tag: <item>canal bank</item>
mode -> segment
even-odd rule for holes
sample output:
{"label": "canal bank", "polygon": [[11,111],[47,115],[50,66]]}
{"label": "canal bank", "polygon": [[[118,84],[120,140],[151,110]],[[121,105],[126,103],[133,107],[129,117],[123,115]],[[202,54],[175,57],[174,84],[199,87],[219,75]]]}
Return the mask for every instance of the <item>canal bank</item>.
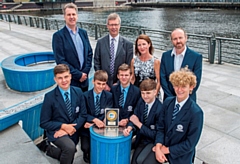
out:
{"label": "canal bank", "polygon": [[[215,64],[209,64],[205,59],[203,62],[203,75],[201,84],[198,93],[197,91],[198,102],[204,112],[204,124],[202,136],[197,147],[196,160],[195,164],[200,164],[204,161],[209,164],[239,164],[240,160],[238,156],[240,153],[240,108],[239,104],[240,100],[240,66],[231,65],[226,63],[221,65]],[[51,51],[51,46],[52,34],[56,31],[52,30],[45,30],[37,28],[31,28],[27,26],[23,26],[12,23],[7,23],[0,20],[0,61],[12,55],[32,52],[47,51]],[[0,152],[1,163],[31,163],[31,161],[27,161],[27,159],[38,159],[37,155],[42,155],[39,150],[37,150],[33,143],[28,139],[22,140],[25,134],[12,128],[11,132],[7,131],[0,132],[1,143],[7,143],[9,145],[3,144],[0,145]],[[44,94],[44,92],[30,93],[21,93],[10,90],[6,87],[4,78],[2,73],[0,70],[0,85],[1,89],[0,98],[0,109],[4,109],[11,106],[31,98],[35,95]],[[84,164],[81,151],[78,145],[78,151],[75,157],[74,164]],[[91,45],[94,50],[97,41],[93,38],[90,38]],[[162,51],[156,49],[154,55],[160,59]],[[47,157],[48,162],[52,164],[59,163]],[[15,142],[9,142],[12,140],[19,141],[20,145]],[[12,138],[8,135],[18,135]],[[29,152],[28,156],[25,155]],[[27,144],[31,144],[31,147]]]}

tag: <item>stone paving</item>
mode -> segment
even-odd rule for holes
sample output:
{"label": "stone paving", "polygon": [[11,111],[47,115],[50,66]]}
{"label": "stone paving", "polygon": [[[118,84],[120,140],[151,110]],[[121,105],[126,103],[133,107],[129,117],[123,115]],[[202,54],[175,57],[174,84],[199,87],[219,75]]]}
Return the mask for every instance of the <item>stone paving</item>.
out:
{"label": "stone paving", "polygon": [[[209,164],[240,164],[240,159],[238,156],[240,153],[240,99],[240,67],[225,63],[220,65],[216,64],[209,64],[204,58],[203,65],[203,75],[200,87],[197,94],[198,96],[198,102],[204,112],[204,124],[203,131],[197,148],[195,164],[202,164],[203,161]],[[0,22],[0,62],[8,56],[32,52],[51,51],[51,47],[52,35],[55,31],[46,30],[27,27],[1,21]],[[35,159],[35,163],[45,163],[46,159],[38,158],[41,156],[41,152],[34,146],[34,142],[29,140],[23,131],[21,132],[20,126],[15,126],[0,133],[0,151],[0,163],[33,163],[30,158]],[[6,85],[2,71],[0,69],[0,109],[7,108],[19,103],[27,100],[37,95],[43,94],[50,90],[51,88],[42,91],[31,93],[22,93],[10,90]],[[82,153],[78,145],[78,152],[75,157],[74,163],[83,164]],[[10,142],[16,140],[20,138],[19,142],[25,143],[26,141],[32,146],[23,149],[23,145]],[[53,164],[58,163],[57,161],[47,157],[45,157],[49,163]],[[96,42],[93,38],[89,38],[93,49],[95,48]],[[160,59],[162,51],[156,50],[154,55]],[[32,153],[26,158],[23,156],[29,151]],[[19,137],[8,137],[8,135],[15,135],[15,131]],[[7,145],[1,143],[8,143],[11,149],[5,149]],[[25,140],[20,139],[25,136]]]}

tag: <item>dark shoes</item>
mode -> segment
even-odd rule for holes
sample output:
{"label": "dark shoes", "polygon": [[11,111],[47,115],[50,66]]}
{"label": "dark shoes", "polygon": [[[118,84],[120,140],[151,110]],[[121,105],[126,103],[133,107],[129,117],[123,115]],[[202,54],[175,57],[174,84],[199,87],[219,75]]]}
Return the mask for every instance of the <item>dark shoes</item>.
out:
{"label": "dark shoes", "polygon": [[85,153],[83,153],[83,159],[86,163],[90,163],[90,158],[89,154]]}
{"label": "dark shoes", "polygon": [[50,144],[48,140],[46,139],[43,140],[43,141],[36,145],[41,151],[46,152],[49,145]]}

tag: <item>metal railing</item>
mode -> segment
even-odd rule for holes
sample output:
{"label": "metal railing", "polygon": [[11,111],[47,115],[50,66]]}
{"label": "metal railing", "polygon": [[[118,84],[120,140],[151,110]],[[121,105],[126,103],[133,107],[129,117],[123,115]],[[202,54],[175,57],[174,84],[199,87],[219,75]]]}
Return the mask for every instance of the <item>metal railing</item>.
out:
{"label": "metal railing", "polygon": [[[235,64],[240,66],[240,39],[236,39],[228,38],[218,37],[214,35],[207,35],[189,34],[188,32],[188,40],[187,45],[196,51],[202,54],[204,58],[208,59],[209,63],[213,63],[216,61],[219,65],[223,62]],[[153,43],[154,48],[161,50],[166,51],[172,48],[172,45],[170,41],[170,31],[158,30],[144,28],[140,27],[126,26],[121,26],[121,32],[120,30],[121,35],[125,37],[134,43],[137,36],[143,33],[149,35]],[[17,24],[22,24],[27,26],[40,28],[48,30],[58,30],[62,28],[65,24],[64,20],[51,19],[47,18],[40,17],[19,15],[7,14],[0,14],[0,19],[9,22],[13,22]],[[87,31],[89,36],[97,39],[109,33],[105,24],[94,23],[88,22],[78,22],[79,27],[83,28]]]}

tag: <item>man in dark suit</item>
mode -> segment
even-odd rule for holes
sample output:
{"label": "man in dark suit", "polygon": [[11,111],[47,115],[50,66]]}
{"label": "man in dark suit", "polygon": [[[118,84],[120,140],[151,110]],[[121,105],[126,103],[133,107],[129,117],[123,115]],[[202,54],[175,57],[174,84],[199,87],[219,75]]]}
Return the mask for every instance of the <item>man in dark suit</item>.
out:
{"label": "man in dark suit", "polygon": [[[162,111],[162,104],[156,97],[157,93],[156,89],[156,85],[157,85],[155,81],[151,79],[145,79],[140,85],[141,95],[142,97],[138,102],[133,114],[130,118],[130,122],[129,122],[127,127],[123,132],[125,136],[128,136],[132,130],[136,130],[136,140],[133,146],[135,150],[132,157],[131,164],[142,163],[147,163],[145,164],[151,163],[148,158],[153,159],[155,158],[150,158],[149,154],[151,154],[152,148],[153,146],[148,149],[149,150],[144,150],[149,144],[153,145],[155,141],[156,129],[156,125],[158,118],[159,120],[161,109]],[[144,151],[143,155],[140,153]],[[154,154],[152,154],[152,157],[154,157]]]}
{"label": "man in dark suit", "polygon": [[[40,119],[40,125],[46,132],[47,137],[49,142],[50,142],[60,150],[54,153],[59,153],[57,154],[51,154],[52,157],[59,159],[61,164],[70,164],[73,162],[74,156],[76,150],[76,146],[79,141],[79,131],[80,127],[84,124],[87,116],[86,111],[85,103],[81,89],[77,87],[70,86],[71,77],[70,70],[68,66],[64,64],[60,64],[54,67],[54,79],[58,86],[53,90],[46,94],[43,102]],[[47,154],[51,152],[56,147],[48,146]]]}
{"label": "man in dark suit", "polygon": [[86,103],[87,113],[87,118],[86,122],[84,126],[81,130],[81,148],[83,152],[83,158],[86,163],[90,163],[90,134],[89,129],[92,125],[96,124],[95,125],[100,128],[105,127],[105,125],[103,121],[105,117],[105,108],[110,108],[113,106],[112,99],[112,94],[109,92],[104,90],[106,83],[108,79],[108,76],[106,72],[102,70],[99,70],[94,73],[94,77],[93,82],[94,88],[84,93],[84,99]]}
{"label": "man in dark suit", "polygon": [[133,57],[133,43],[132,43],[126,39],[119,35],[119,32],[121,24],[121,20],[118,14],[114,13],[113,13],[108,16],[107,21],[107,27],[109,31],[109,35],[107,35],[97,41],[97,43],[94,54],[94,67],[95,71],[98,70],[105,70],[108,74],[108,81],[106,86],[106,90],[110,90],[110,87],[117,82],[117,71],[119,66],[124,63],[130,65],[131,61]]}
{"label": "man in dark suit", "polygon": [[193,91],[192,92],[190,96],[195,102],[196,100],[196,92],[200,84],[202,73],[202,55],[192,50],[186,46],[187,39],[187,35],[185,31],[181,28],[177,28],[171,32],[171,40],[174,47],[173,49],[164,53],[163,54],[161,59],[160,72],[160,77],[161,85],[163,89],[164,93],[164,100],[168,97],[172,96],[176,96],[172,85],[169,80],[169,77],[172,72],[180,69],[187,66],[196,76],[197,78],[197,85]]}
{"label": "man in dark suit", "polygon": [[55,59],[57,64],[66,64],[70,67],[70,72],[72,75],[71,85],[79,87],[84,91],[88,91],[88,75],[92,65],[92,55],[93,55],[91,46],[89,41],[88,36],[86,31],[77,27],[78,9],[76,5],[72,3],[69,3],[64,6],[63,11],[66,24],[67,25],[60,30],[54,33],[52,41],[52,47],[54,54]]}
{"label": "man in dark suit", "polygon": [[173,86],[176,93],[176,97],[170,97],[165,100],[163,104],[162,111],[159,120],[157,124],[156,147],[152,148],[155,152],[156,159],[161,163],[167,161],[171,164],[192,164],[192,160],[194,156],[195,152],[195,148],[199,140],[201,133],[203,125],[203,112],[201,108],[189,97],[190,92],[193,90],[196,85],[196,77],[188,68],[183,68],[179,71],[173,72],[170,76],[170,80]]}
{"label": "man in dark suit", "polygon": [[120,82],[119,84],[112,86],[111,91],[111,92],[113,96],[113,106],[114,108],[118,108],[120,109],[119,114],[119,126],[121,126],[125,127],[127,124],[130,116],[132,115],[136,105],[141,96],[139,88],[135,86],[130,83],[132,75],[132,73],[129,65],[128,65],[124,63],[118,68],[118,72],[117,76]]}

